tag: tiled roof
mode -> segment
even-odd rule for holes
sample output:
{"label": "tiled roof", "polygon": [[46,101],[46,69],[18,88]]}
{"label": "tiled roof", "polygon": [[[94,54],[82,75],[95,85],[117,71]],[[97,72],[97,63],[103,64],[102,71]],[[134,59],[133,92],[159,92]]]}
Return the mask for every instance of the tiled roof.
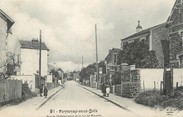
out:
{"label": "tiled roof", "polygon": [[6,30],[9,30],[14,23],[14,21],[4,12],[0,9],[0,15],[7,23],[8,29]]}
{"label": "tiled roof", "polygon": [[149,34],[151,30],[162,25],[165,25],[165,23],[163,23],[149,28],[147,29],[145,29],[137,33],[131,35],[123,39],[120,40],[125,40],[136,37],[141,35],[148,34]]}
{"label": "tiled roof", "polygon": [[[19,40],[19,42],[21,46],[21,48],[31,49],[35,49],[39,50],[40,48],[40,42],[38,40],[30,41],[23,40]],[[41,49],[44,50],[48,50],[49,52],[49,50],[45,43],[42,42],[41,45]]]}

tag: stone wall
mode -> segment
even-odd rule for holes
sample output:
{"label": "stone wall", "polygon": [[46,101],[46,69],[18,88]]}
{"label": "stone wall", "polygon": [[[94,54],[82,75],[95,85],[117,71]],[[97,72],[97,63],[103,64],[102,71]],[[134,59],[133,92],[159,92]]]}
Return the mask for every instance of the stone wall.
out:
{"label": "stone wall", "polygon": [[168,24],[167,26],[169,30],[169,34],[170,46],[170,58],[171,66],[176,67],[180,67],[179,64],[179,60],[176,56],[182,52],[180,51],[183,51],[182,43],[182,39],[181,34],[183,31],[183,11],[182,7],[183,5],[178,2],[180,1],[176,1],[176,3],[173,9],[169,19],[168,20]]}
{"label": "stone wall", "polygon": [[127,97],[131,98],[136,96],[140,91],[141,89],[140,82],[125,82],[123,83],[122,84],[122,93],[121,93],[123,97]]}
{"label": "stone wall", "polygon": [[162,47],[161,40],[168,40],[168,35],[169,33],[167,28],[165,28],[165,24],[163,24],[154,29],[152,29],[152,50],[154,50],[156,54],[157,59],[159,63],[159,67],[164,67],[164,57]]}

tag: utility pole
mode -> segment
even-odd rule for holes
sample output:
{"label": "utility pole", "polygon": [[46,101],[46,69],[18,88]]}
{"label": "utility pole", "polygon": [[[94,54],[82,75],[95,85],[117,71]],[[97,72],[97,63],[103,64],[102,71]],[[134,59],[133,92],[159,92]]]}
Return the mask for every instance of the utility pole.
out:
{"label": "utility pole", "polygon": [[41,37],[42,39],[41,35],[42,37],[41,33],[41,29],[40,32],[40,42],[39,55],[39,78],[40,92],[41,97],[42,96],[41,92],[42,94],[41,88],[42,90],[41,77],[41,45],[42,41]]}
{"label": "utility pole", "polygon": [[83,55],[82,57],[82,70],[83,68]]}
{"label": "utility pole", "polygon": [[96,50],[96,64],[97,76],[96,75],[97,85],[98,85],[99,78],[99,74],[98,61],[98,54],[97,41],[97,25],[95,23],[95,36]]}

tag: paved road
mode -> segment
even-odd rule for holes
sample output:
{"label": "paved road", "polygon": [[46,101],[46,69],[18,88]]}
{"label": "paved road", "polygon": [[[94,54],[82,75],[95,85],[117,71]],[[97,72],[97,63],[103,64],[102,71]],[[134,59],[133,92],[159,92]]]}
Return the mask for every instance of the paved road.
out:
{"label": "paved road", "polygon": [[76,82],[72,81],[68,81],[66,84],[66,88],[57,93],[54,97],[53,97],[44,105],[37,111],[42,112],[46,113],[45,114],[45,115],[52,116],[54,115],[59,117],[66,115],[66,117],[74,115],[78,115],[73,117],[117,117],[135,116],[132,113],[122,109],[100,97],[86,90],[79,86]]}

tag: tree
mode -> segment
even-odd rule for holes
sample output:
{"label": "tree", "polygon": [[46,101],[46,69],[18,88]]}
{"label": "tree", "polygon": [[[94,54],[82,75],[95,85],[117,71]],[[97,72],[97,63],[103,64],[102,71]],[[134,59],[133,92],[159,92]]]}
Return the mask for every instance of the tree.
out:
{"label": "tree", "polygon": [[15,67],[20,65],[18,64],[20,63],[15,63],[15,54],[14,54],[11,52],[7,52],[7,58],[5,63],[4,64],[3,69],[2,67],[3,70],[0,74],[0,79],[6,79],[10,78],[11,75],[15,75],[16,74]]}
{"label": "tree", "polygon": [[136,64],[135,65],[137,66],[135,67],[142,68],[154,68],[158,66],[158,61],[156,57],[155,51],[149,51],[149,47],[147,43],[143,41],[134,41],[134,42],[127,44],[124,48],[120,53],[120,63],[126,63],[130,65]]}

